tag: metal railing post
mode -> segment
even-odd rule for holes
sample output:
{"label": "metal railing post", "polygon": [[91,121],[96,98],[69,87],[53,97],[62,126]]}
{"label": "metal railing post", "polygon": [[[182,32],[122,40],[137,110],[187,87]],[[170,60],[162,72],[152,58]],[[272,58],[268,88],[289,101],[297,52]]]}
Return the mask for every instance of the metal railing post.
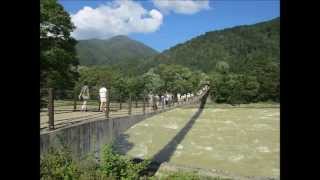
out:
{"label": "metal railing post", "polygon": [[48,118],[49,130],[53,130],[54,128],[54,99],[53,88],[49,88],[48,91]]}

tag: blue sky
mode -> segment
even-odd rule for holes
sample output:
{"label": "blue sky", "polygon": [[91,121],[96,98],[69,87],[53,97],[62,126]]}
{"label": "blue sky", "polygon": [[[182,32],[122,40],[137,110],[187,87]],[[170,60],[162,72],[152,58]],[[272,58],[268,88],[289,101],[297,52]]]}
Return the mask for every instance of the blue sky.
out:
{"label": "blue sky", "polygon": [[[63,5],[66,11],[73,15],[72,19],[78,28],[74,35],[78,39],[86,39],[93,38],[106,39],[114,35],[122,34],[127,35],[131,38],[144,43],[160,52],[177,44],[182,43],[205,32],[222,29],[239,25],[251,24],[272,19],[280,16],[280,4],[279,0],[214,0],[208,1],[208,5],[191,6],[181,7],[185,4],[177,3],[165,7],[154,3],[155,0],[134,1],[133,3],[127,2],[119,5],[131,10],[120,10],[115,6],[111,5],[112,1],[80,0],[59,0],[59,3]],[[128,23],[129,17],[138,17],[132,23]],[[99,8],[102,4],[106,8]],[[84,10],[84,6],[91,7]],[[142,19],[142,16],[148,18],[150,19]],[[117,24],[111,25],[113,23]]]}

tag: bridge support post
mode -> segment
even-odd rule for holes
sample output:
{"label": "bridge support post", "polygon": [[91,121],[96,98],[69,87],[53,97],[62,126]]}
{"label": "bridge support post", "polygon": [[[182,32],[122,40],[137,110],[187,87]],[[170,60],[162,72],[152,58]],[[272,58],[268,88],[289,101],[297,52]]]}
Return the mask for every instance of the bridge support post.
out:
{"label": "bridge support post", "polygon": [[74,90],[74,92],[73,97],[74,95],[73,100],[74,100],[73,105],[73,111],[76,111],[77,109],[77,93],[75,88]]}
{"label": "bridge support post", "polygon": [[143,96],[143,115],[147,114],[146,113],[146,99],[144,94]]}
{"label": "bridge support post", "polygon": [[147,96],[146,101],[147,101],[146,104],[147,110],[145,111],[149,112],[151,111],[150,108],[150,101],[149,96]]}
{"label": "bridge support post", "polygon": [[105,115],[106,119],[109,119],[110,107],[110,98],[111,100],[110,96],[111,92],[110,94],[110,89],[109,92],[108,92],[106,97],[107,99],[106,106]]}
{"label": "bridge support post", "polygon": [[162,109],[165,109],[165,101],[162,97],[161,100]]}
{"label": "bridge support post", "polygon": [[139,98],[135,97],[135,107],[138,108],[138,99]]}
{"label": "bridge support post", "polygon": [[108,120],[109,116],[110,106],[109,101],[107,101],[106,106],[105,116]]}
{"label": "bridge support post", "polygon": [[129,102],[128,115],[131,115],[132,113],[132,97],[130,93],[129,98]]}
{"label": "bridge support post", "polygon": [[152,99],[152,106],[154,113],[157,109],[157,104],[155,96],[153,94]]}
{"label": "bridge support post", "polygon": [[48,91],[48,120],[49,120],[48,122],[49,130],[53,130],[54,128],[54,97],[53,88],[49,88]]}
{"label": "bridge support post", "polygon": [[120,92],[119,99],[119,105],[121,107],[119,107],[121,111],[122,107],[122,101],[121,94]]}

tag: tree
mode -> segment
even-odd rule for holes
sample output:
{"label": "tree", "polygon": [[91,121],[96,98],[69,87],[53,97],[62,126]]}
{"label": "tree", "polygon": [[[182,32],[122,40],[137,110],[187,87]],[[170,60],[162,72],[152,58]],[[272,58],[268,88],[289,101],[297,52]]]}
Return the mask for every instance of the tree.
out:
{"label": "tree", "polygon": [[243,75],[242,78],[241,83],[243,84],[243,88],[241,93],[242,95],[243,102],[247,103],[251,102],[255,102],[258,101],[258,95],[260,87],[260,84],[258,82],[256,77],[255,76]]}
{"label": "tree", "polygon": [[228,63],[224,61],[219,61],[216,65],[215,70],[220,73],[223,74],[227,74],[229,71],[230,67]]}
{"label": "tree", "polygon": [[99,97],[99,93],[98,95],[99,90],[103,85],[107,88],[110,93],[111,91],[110,97],[116,97],[118,96],[114,95],[115,92],[113,87],[113,83],[114,83],[117,76],[119,76],[117,71],[107,67],[86,67],[88,68],[83,68],[79,70],[80,76],[78,82],[77,80],[76,89],[79,91],[84,84],[85,81],[88,86],[89,86],[90,90],[90,96],[93,98],[98,99]]}
{"label": "tree", "polygon": [[114,81],[112,86],[113,88],[113,92],[115,96],[119,98],[120,103],[125,101],[124,100],[128,97],[128,91],[126,83],[126,79],[121,75],[123,74],[118,73],[116,75],[115,73]]}
{"label": "tree", "polygon": [[144,89],[145,89],[145,85],[143,81],[143,78],[141,77],[130,77],[126,78],[126,84],[128,92],[128,95],[130,95],[137,100],[137,98],[141,98],[145,92]]}
{"label": "tree", "polygon": [[259,87],[259,83],[257,81],[256,77],[242,74],[236,74],[232,73],[225,75],[226,74],[216,73],[216,72],[211,74],[211,80],[210,84],[211,87],[210,92],[212,97],[214,97],[214,100],[219,103],[225,103],[234,104],[247,103],[257,101]]}
{"label": "tree", "polygon": [[204,73],[203,72],[198,70],[193,72],[191,77],[190,80],[192,84],[192,91],[195,92],[204,86],[209,81],[209,77]]}
{"label": "tree", "polygon": [[178,93],[188,93],[193,91],[193,87],[197,85],[192,84],[195,83],[192,79],[193,73],[190,69],[180,65],[176,65],[170,64],[172,65],[168,65],[160,64],[157,69],[157,73],[159,74],[161,79],[163,79],[164,83],[164,85],[162,89],[163,92],[170,92],[176,95]]}
{"label": "tree", "polygon": [[273,62],[269,62],[271,63],[268,63],[262,68],[261,73],[260,72],[257,76],[257,79],[260,85],[259,94],[259,100],[265,101],[268,100],[279,101],[280,97],[280,73],[280,69],[278,64]]}
{"label": "tree", "polygon": [[251,76],[255,76],[260,86],[258,94],[259,94],[257,98],[258,98],[259,101],[266,101],[268,100],[279,101],[280,97],[280,70],[279,63],[273,62],[272,60],[268,59],[262,59],[262,57],[258,60],[254,61],[251,65],[250,69],[248,69],[246,73]]}
{"label": "tree", "polygon": [[56,0],[41,0],[40,3],[40,69],[41,67],[40,76],[40,87],[52,87],[61,89],[72,88],[79,75],[77,71],[78,60],[76,57],[75,44],[76,46],[76,40],[70,36],[70,32],[72,32],[75,28],[71,21],[70,16]]}
{"label": "tree", "polygon": [[214,71],[209,74],[210,87],[210,91],[209,91],[211,98],[217,102],[219,102],[221,98],[222,97],[218,97],[220,96],[220,92],[219,87],[220,89],[220,83],[221,85],[223,76],[221,74]]}
{"label": "tree", "polygon": [[161,92],[162,87],[164,87],[164,82],[160,77],[160,75],[155,73],[154,71],[155,70],[151,68],[148,72],[142,75],[142,77],[144,84],[145,89],[147,93],[158,94]]}

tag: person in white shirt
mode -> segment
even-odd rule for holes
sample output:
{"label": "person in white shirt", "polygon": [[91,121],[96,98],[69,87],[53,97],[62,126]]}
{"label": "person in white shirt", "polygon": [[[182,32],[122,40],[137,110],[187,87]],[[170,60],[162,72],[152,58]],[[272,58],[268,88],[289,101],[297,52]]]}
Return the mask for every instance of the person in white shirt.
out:
{"label": "person in white shirt", "polygon": [[165,96],[163,95],[162,94],[160,99],[161,103],[161,106],[164,107],[165,103]]}
{"label": "person in white shirt", "polygon": [[179,93],[177,93],[177,103],[179,104],[181,100],[181,94]]}
{"label": "person in white shirt", "polygon": [[107,89],[104,87],[103,87],[99,89],[100,105],[100,111],[106,112],[104,111],[106,111],[107,97]]}
{"label": "person in white shirt", "polygon": [[88,83],[85,82],[83,87],[82,87],[81,91],[79,95],[79,99],[82,100],[83,100],[83,104],[81,108],[81,111],[87,111],[87,100],[91,99],[90,98],[89,92],[89,88],[86,84]]}
{"label": "person in white shirt", "polygon": [[167,107],[169,100],[169,96],[167,92],[165,95],[165,104]]}

